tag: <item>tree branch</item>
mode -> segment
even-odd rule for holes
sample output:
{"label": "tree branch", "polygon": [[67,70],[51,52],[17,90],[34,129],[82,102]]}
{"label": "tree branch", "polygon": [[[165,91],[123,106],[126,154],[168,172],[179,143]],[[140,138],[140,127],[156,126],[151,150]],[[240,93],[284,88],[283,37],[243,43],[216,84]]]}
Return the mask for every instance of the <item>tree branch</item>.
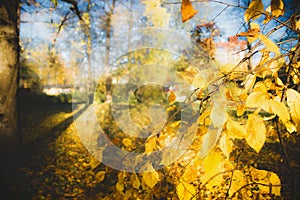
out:
{"label": "tree branch", "polygon": [[82,21],[83,20],[81,16],[81,12],[79,10],[77,2],[74,0],[62,0],[62,1],[72,5],[71,10],[76,14],[80,21],[81,20]]}

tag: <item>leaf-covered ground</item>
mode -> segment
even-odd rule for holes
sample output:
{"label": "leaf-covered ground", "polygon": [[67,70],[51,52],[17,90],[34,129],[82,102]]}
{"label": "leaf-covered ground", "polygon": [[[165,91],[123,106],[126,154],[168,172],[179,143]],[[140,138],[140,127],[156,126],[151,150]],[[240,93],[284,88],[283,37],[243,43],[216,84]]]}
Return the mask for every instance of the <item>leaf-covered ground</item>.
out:
{"label": "leaf-covered ground", "polygon": [[[42,106],[33,108],[29,107],[24,110],[21,117],[23,140],[23,150],[18,156],[22,160],[14,179],[13,190],[15,199],[124,199],[124,194],[120,195],[116,186],[120,176],[119,172],[101,164],[97,160],[91,156],[82,143],[77,133],[73,118],[76,113],[84,112],[85,109],[83,105],[78,105],[73,111],[70,104],[51,104]],[[126,174],[124,180],[124,186],[133,199],[141,198],[139,199],[178,199],[176,192],[182,185],[184,193],[186,187],[191,185],[178,184],[178,177],[182,176],[182,172],[189,166],[182,162],[178,162],[160,171],[156,174],[160,181],[150,190],[143,186],[136,189],[131,175]],[[290,174],[289,169],[285,166],[282,154],[278,148],[278,142],[274,142],[265,146],[260,154],[246,150],[240,157],[241,166],[248,164],[258,168],[274,171],[279,175],[284,186],[282,191],[285,196],[291,197],[291,190],[295,190],[295,179],[294,174]],[[222,199],[226,193],[226,190],[217,190],[213,193],[204,190],[203,198],[208,199]],[[296,152],[300,152],[296,142],[289,145],[289,153],[293,153],[290,158],[294,165],[298,165],[299,156]],[[134,179],[141,180],[137,183],[141,185],[145,175],[139,175]],[[193,177],[200,172],[193,169],[188,177]],[[103,123],[110,124],[111,122],[103,120]],[[115,127],[109,127],[112,131]],[[245,145],[241,143],[236,145]]]}

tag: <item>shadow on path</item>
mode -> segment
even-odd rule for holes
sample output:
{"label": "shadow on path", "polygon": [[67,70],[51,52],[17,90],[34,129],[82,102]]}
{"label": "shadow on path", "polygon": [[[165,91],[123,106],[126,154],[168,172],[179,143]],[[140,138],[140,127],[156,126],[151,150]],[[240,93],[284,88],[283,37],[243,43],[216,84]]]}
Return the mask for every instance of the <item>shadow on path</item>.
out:
{"label": "shadow on path", "polygon": [[[21,131],[20,135],[23,135],[22,142],[17,148],[5,149],[0,148],[0,199],[18,199],[13,188],[16,181],[17,180],[23,179],[23,175],[20,169],[22,166],[33,165],[37,162],[35,159],[45,153],[47,146],[58,138],[70,125],[70,124],[86,110],[88,106],[83,104],[73,105],[69,103],[58,103],[48,102],[48,104],[29,104],[21,110],[20,117]],[[25,196],[20,199],[28,199]],[[24,186],[28,183],[24,182]],[[27,136],[27,139],[23,138]]]}

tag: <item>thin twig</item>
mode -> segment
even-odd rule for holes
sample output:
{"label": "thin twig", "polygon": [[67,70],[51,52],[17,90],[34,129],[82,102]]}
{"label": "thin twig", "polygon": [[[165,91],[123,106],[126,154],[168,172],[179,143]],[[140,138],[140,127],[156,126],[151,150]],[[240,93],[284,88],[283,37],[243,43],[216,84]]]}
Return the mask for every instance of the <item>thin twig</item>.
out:
{"label": "thin twig", "polygon": [[211,21],[215,21],[215,19],[223,13],[226,9],[230,7],[228,4],[224,9],[222,9],[214,18],[213,17]]}
{"label": "thin twig", "polygon": [[240,159],[243,152],[244,152],[242,148],[242,150],[240,154],[239,154],[236,162],[236,166],[232,171],[230,180],[228,189],[227,190],[225,200],[227,199],[228,196],[229,198],[229,192],[232,185],[233,177],[235,170],[237,170],[239,165]]}

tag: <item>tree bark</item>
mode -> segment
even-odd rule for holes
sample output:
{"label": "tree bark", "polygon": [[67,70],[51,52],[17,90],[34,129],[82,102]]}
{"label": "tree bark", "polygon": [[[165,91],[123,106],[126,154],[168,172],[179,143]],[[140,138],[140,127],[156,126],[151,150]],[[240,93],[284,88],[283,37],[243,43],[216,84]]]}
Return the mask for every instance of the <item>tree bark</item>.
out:
{"label": "tree bark", "polygon": [[12,146],[18,142],[18,126],[17,113],[16,102],[17,82],[18,72],[19,46],[19,32],[18,25],[19,19],[18,0],[0,0],[0,66],[0,143],[1,147],[5,146],[9,147]]}

